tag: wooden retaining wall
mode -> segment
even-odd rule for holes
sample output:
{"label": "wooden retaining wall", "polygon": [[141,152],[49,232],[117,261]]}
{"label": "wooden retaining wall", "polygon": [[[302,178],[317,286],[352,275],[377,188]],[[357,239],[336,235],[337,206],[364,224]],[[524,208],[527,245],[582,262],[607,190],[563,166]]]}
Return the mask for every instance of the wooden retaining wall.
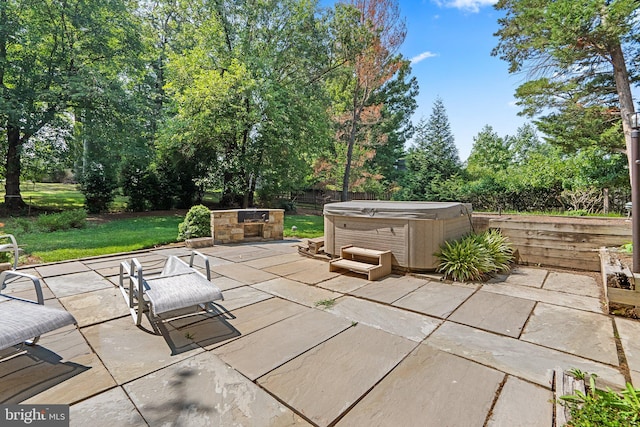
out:
{"label": "wooden retaining wall", "polygon": [[590,271],[601,271],[599,248],[619,246],[631,242],[632,238],[630,221],[623,218],[565,217],[545,216],[520,216],[475,214],[473,216],[474,229],[479,232],[492,228],[501,230],[502,234],[508,237],[519,255],[518,264],[535,265],[566,268]]}

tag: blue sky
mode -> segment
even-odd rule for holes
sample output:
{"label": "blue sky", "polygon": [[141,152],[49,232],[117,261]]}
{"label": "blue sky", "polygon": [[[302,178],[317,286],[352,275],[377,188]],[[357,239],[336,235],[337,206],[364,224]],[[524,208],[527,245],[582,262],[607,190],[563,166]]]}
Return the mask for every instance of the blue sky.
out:
{"label": "blue sky", "polygon": [[[414,125],[423,117],[428,118],[431,113],[435,99],[440,96],[444,103],[461,160],[465,161],[471,150],[474,138],[485,125],[490,125],[500,136],[513,135],[528,120],[517,115],[518,107],[514,105],[514,92],[523,81],[524,75],[509,75],[508,63],[490,55],[492,49],[497,45],[498,39],[493,35],[498,29],[497,19],[502,15],[492,7],[496,0],[398,0],[401,13],[406,19],[407,35],[400,52],[412,62],[412,73],[417,78],[421,91],[417,98],[418,106],[413,118]],[[332,0],[323,0],[322,4],[334,4]]]}

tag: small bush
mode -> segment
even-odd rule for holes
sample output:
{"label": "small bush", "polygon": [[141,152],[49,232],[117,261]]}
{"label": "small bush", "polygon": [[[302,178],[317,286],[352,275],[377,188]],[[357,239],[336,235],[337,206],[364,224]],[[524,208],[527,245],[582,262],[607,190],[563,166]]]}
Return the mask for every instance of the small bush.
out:
{"label": "small bush", "polygon": [[290,213],[296,213],[297,211],[297,207],[295,202],[291,200],[283,199],[282,198],[279,202],[279,209],[283,209],[285,212]]}
{"label": "small bush", "polygon": [[110,203],[114,200],[115,196],[114,192],[117,186],[116,180],[114,174],[109,172],[108,168],[101,163],[91,162],[82,177],[80,188],[85,197],[85,206],[90,213],[98,213],[107,211]]}
{"label": "small bush", "polygon": [[604,390],[597,389],[595,385],[595,375],[591,374],[586,393],[575,390],[574,394],[559,397],[570,410],[571,418],[567,425],[574,427],[601,426],[605,427],[640,426],[640,389],[635,389],[627,382],[626,389],[619,393],[615,392],[608,388]]}
{"label": "small bush", "polygon": [[86,224],[87,211],[83,209],[77,209],[56,213],[39,215],[35,222],[36,228],[46,231],[68,230],[74,228],[84,228]]}
{"label": "small bush", "polygon": [[445,243],[435,255],[440,261],[437,271],[444,273],[445,278],[461,282],[486,280],[491,274],[508,270],[513,259],[513,251],[506,238],[496,230],[491,230],[481,234],[470,234],[457,241]]}
{"label": "small bush", "polygon": [[184,240],[192,238],[205,237],[211,236],[211,226],[210,211],[205,205],[195,205],[187,213],[183,222],[178,225],[178,240]]}

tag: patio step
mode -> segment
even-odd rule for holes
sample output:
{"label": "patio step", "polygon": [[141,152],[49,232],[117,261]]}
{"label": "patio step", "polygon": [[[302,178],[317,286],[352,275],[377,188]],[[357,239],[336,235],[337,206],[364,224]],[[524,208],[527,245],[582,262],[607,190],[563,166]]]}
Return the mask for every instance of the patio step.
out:
{"label": "patio step", "polygon": [[391,251],[382,251],[356,247],[350,245],[341,248],[341,257],[335,260],[330,261],[330,271],[332,272],[344,269],[358,273],[367,275],[368,280],[372,281],[383,277],[391,273],[392,265]]}

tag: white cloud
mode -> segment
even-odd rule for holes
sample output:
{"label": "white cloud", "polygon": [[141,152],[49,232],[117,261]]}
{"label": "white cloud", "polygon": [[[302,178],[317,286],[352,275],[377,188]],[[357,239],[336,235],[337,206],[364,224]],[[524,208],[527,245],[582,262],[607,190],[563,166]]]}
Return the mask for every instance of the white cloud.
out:
{"label": "white cloud", "polygon": [[437,56],[437,54],[427,51],[425,51],[415,56],[410,59],[411,64],[413,65],[426,59]]}
{"label": "white cloud", "polygon": [[470,12],[477,13],[481,7],[494,5],[498,0],[435,0],[433,1],[441,7],[448,7],[455,8]]}

